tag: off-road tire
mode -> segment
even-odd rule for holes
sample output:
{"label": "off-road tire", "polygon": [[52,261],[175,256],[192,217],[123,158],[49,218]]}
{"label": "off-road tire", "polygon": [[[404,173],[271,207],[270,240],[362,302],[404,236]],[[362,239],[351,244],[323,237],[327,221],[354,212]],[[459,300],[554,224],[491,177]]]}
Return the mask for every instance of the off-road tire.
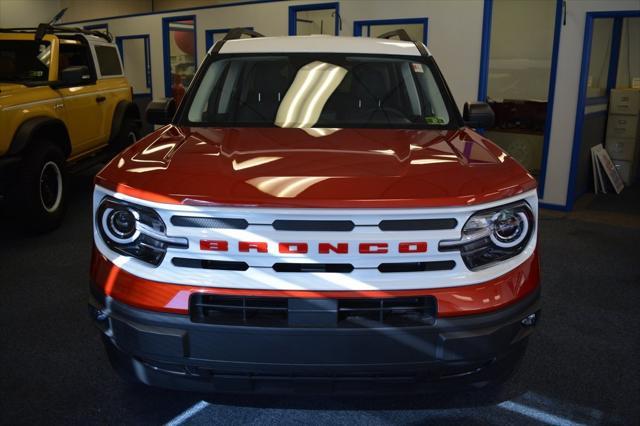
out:
{"label": "off-road tire", "polygon": [[27,229],[35,233],[42,233],[50,231],[58,227],[62,220],[66,205],[65,168],[65,157],[61,149],[50,141],[42,140],[34,144],[25,154],[19,169],[12,199],[14,210],[24,224]]}

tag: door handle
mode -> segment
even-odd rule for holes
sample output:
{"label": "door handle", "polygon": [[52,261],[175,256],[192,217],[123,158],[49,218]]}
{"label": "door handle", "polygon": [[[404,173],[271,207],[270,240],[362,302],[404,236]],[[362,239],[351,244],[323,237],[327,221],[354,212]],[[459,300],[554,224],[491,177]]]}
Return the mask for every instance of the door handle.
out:
{"label": "door handle", "polygon": [[96,97],[96,103],[101,103],[105,101],[106,99],[106,97],[104,96],[100,96]]}

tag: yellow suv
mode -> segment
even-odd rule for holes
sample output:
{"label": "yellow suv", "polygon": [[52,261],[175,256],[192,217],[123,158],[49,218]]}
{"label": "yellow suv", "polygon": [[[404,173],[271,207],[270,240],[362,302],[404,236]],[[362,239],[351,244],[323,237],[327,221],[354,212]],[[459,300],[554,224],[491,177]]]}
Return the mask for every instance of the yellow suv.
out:
{"label": "yellow suv", "polygon": [[35,231],[48,231],[58,226],[63,216],[65,204],[65,171],[68,167],[101,151],[116,153],[137,140],[140,124],[139,110],[132,100],[132,90],[124,74],[118,51],[109,34],[75,28],[54,27],[44,23],[35,29],[0,29],[0,197],[11,211],[21,218]]}

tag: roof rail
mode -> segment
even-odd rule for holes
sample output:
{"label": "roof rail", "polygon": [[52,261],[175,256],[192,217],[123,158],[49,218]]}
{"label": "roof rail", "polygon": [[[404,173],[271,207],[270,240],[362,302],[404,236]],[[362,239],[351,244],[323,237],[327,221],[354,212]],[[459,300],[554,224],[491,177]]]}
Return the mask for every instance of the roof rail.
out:
{"label": "roof rail", "polygon": [[397,37],[402,41],[408,41],[413,42],[413,41],[406,31],[403,29],[397,29],[381,34],[376,38],[389,39],[393,37]]}
{"label": "roof rail", "polygon": [[229,30],[223,40],[224,41],[239,39],[244,35],[248,35],[252,38],[260,37],[264,37],[264,35],[253,30],[245,28],[234,28]]}
{"label": "roof rail", "polygon": [[35,28],[8,28],[6,29],[0,28],[0,33],[35,33],[36,40],[40,40],[47,34],[77,33],[99,37],[109,42],[113,41],[111,34],[94,30],[88,30],[77,27],[68,27],[56,26],[44,23]]}

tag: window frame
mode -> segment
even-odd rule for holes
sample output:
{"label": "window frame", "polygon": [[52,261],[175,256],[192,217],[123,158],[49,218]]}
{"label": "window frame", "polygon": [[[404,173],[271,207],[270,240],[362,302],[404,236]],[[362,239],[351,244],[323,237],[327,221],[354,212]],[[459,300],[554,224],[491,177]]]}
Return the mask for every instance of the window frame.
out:
{"label": "window frame", "polygon": [[[120,78],[124,76],[124,69],[122,60],[119,49],[116,44],[98,43],[92,43],[91,46],[92,52],[94,56],[95,65],[98,75],[100,79]],[[98,58],[97,46],[103,47],[107,47],[115,49],[116,53],[120,67],[120,74],[115,74],[103,75]]]}
{"label": "window frame", "polygon": [[70,40],[79,41],[79,45],[83,47],[85,51],[89,56],[87,63],[89,68],[91,79],[81,84],[73,84],[80,86],[95,85],[97,81],[100,77],[98,63],[92,43],[89,43],[87,39],[78,35],[77,37],[60,37],[60,42],[58,46],[58,76],[61,70],[60,63],[61,51],[65,45],[76,45],[78,44],[65,43],[64,40]]}
{"label": "window frame", "polygon": [[329,3],[324,3],[308,4],[289,6],[289,27],[288,32],[290,36],[297,36],[297,13],[303,11],[330,10],[334,9],[336,14],[335,19],[335,36],[340,36],[340,23],[341,19],[339,2],[331,2]]}
{"label": "window frame", "polygon": [[165,98],[171,97],[172,93],[171,65],[170,58],[170,25],[172,22],[187,21],[193,21],[194,45],[194,62],[197,72],[198,62],[198,39],[197,18],[195,14],[189,15],[171,16],[162,18],[163,59],[164,85]]}

